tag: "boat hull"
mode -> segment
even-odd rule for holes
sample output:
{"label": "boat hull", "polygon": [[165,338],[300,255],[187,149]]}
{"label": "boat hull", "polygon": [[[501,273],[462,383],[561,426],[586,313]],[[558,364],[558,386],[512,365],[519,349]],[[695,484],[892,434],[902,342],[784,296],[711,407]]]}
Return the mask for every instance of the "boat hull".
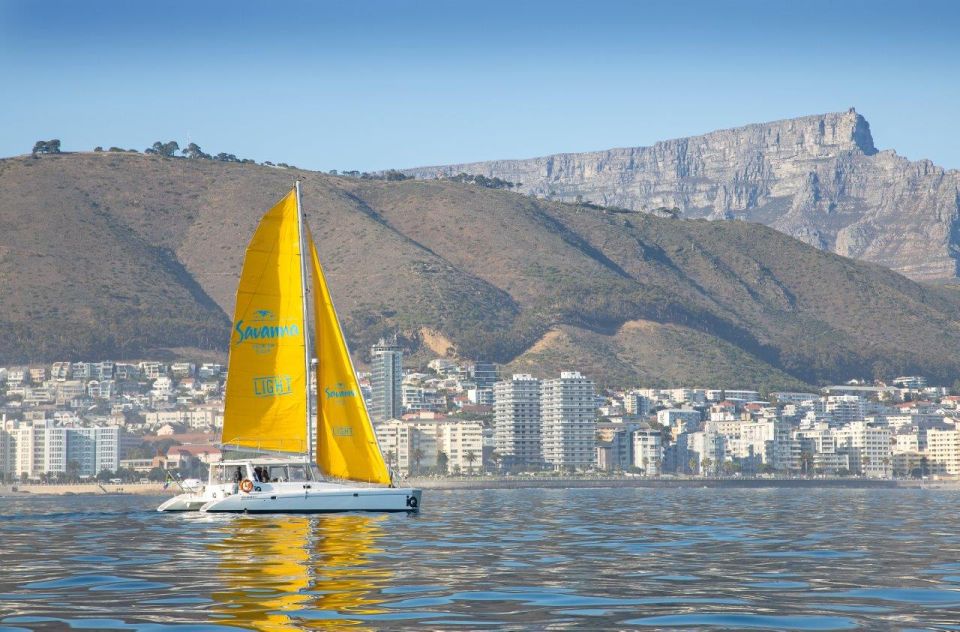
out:
{"label": "boat hull", "polygon": [[209,501],[209,498],[197,494],[189,493],[184,493],[169,499],[158,507],[158,511],[165,512],[182,512],[199,511],[201,507]]}
{"label": "boat hull", "polygon": [[226,494],[182,494],[167,501],[159,507],[157,511],[197,511],[205,513],[329,513],[352,512],[399,512],[414,513],[419,511],[422,491],[418,489],[400,488],[352,487],[347,485],[325,484],[296,490],[274,489]]}
{"label": "boat hull", "polygon": [[305,494],[290,494],[263,492],[243,493],[212,501],[202,506],[199,510],[206,513],[231,512],[236,513],[332,513],[358,511],[373,512],[415,512],[419,510],[421,491],[412,489],[382,488],[347,488],[340,490],[318,490]]}

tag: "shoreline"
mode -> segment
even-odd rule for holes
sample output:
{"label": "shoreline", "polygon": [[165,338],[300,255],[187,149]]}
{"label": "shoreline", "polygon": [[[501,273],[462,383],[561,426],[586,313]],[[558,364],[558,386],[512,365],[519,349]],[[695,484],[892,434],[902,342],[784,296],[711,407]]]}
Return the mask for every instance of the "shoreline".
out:
{"label": "shoreline", "polygon": [[179,488],[172,484],[164,491],[163,483],[157,482],[149,483],[103,484],[91,483],[69,484],[6,484],[0,485],[0,497],[12,497],[21,498],[38,496],[89,495],[105,496],[122,495],[172,495],[179,492]]}
{"label": "shoreline", "polygon": [[791,488],[910,489],[960,489],[960,480],[929,480],[925,481],[892,479],[838,479],[718,478],[649,479],[639,478],[598,478],[594,479],[576,478],[496,478],[478,477],[474,479],[465,478],[457,479],[407,479],[403,484],[429,489],[566,489],[589,488],[734,488],[749,489],[772,488]]}
{"label": "shoreline", "polygon": [[[677,489],[682,488],[723,488],[736,489],[793,488],[901,489],[960,490],[960,480],[844,479],[790,479],[732,478],[712,479],[686,478],[682,479],[606,478],[535,478],[478,477],[474,478],[413,478],[405,480],[401,484],[427,489],[442,490],[535,489],[645,488]],[[103,484],[87,483],[83,484],[52,484],[0,485],[0,497],[14,497],[19,498],[64,495],[134,495],[173,496],[181,491],[174,484],[165,489],[162,483]]]}

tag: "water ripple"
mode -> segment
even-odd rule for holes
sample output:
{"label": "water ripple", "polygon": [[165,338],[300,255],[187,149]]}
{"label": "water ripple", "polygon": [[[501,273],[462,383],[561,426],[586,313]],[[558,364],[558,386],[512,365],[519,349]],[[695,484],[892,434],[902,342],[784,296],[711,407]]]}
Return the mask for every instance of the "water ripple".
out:
{"label": "water ripple", "polygon": [[0,630],[38,629],[186,630],[422,627],[433,629],[679,628],[819,630],[836,629],[956,629],[960,613],[960,493],[950,491],[829,489],[787,494],[771,489],[612,489],[427,491],[422,515],[244,516],[157,514],[158,499],[133,497],[0,498],[0,563]]}

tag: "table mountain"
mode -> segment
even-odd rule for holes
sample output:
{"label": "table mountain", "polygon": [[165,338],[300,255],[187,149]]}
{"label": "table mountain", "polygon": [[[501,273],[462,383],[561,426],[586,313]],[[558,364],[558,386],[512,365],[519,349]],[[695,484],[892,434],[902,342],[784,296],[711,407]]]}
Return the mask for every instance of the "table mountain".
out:
{"label": "table mountain", "polygon": [[242,255],[261,215],[291,187],[295,176],[303,179],[304,207],[348,335],[360,361],[376,337],[397,330],[415,362],[435,353],[490,359],[544,375],[579,368],[604,384],[669,384],[791,387],[858,376],[924,373],[937,382],[952,382],[960,370],[960,296],[950,288],[921,285],[883,267],[824,252],[760,224],[669,218],[533,198],[516,193],[443,180],[384,181],[206,160],[105,152],[0,159],[0,366],[18,362],[151,356],[159,352],[188,357],[203,349],[225,352]]}
{"label": "table mountain", "polygon": [[422,178],[444,177],[464,173],[521,183],[526,194],[571,202],[581,200],[635,210],[678,209],[684,217],[745,220],[762,223],[825,250],[883,265],[918,280],[955,278],[958,272],[957,259],[960,248],[960,171],[946,171],[927,160],[909,161],[890,150],[876,151],[868,122],[852,108],[849,112],[818,115],[754,125],[658,143],[652,146],[555,155],[522,160],[500,160],[404,170],[407,174]]}

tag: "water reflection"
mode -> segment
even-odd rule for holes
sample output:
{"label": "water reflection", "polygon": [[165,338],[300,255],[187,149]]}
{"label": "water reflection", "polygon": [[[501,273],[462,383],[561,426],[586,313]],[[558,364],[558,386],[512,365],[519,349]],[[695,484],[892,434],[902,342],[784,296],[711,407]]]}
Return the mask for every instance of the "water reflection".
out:
{"label": "water reflection", "polygon": [[384,536],[382,516],[335,515],[314,517],[293,516],[239,517],[217,526],[224,536],[222,540],[208,545],[218,558],[217,569],[222,588],[213,592],[211,596],[215,603],[209,611],[210,618],[222,623],[262,630],[279,631],[332,627],[360,623],[363,616],[381,613],[379,593],[382,587],[390,581],[390,570],[369,564],[371,556],[381,552],[377,542]]}
{"label": "water reflection", "polygon": [[0,628],[157,630],[169,625],[271,630],[409,627],[417,625],[432,629],[626,629],[746,629],[960,629],[960,491],[827,489],[806,491],[715,489],[431,490],[429,509],[420,515],[249,516],[157,514],[157,499],[129,497],[51,497],[0,501]]}

